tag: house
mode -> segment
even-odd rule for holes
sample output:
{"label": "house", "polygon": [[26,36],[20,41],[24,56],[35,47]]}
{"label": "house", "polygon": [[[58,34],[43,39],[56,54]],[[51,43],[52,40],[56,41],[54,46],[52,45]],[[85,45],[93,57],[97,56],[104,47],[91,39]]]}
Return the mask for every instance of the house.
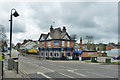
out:
{"label": "house", "polygon": [[39,40],[38,40],[40,44],[38,45],[40,46],[39,49],[39,56],[41,57],[45,57],[49,59],[63,59],[67,57],[68,56],[72,56],[73,52],[74,52],[74,48],[75,40],[72,40],[68,33],[66,31],[66,27],[63,27],[62,31],[61,28],[56,28],[54,29],[52,25],[50,28],[50,32],[47,33],[49,34],[41,34]]}
{"label": "house", "polygon": [[24,43],[23,42],[20,46],[20,49],[37,49],[38,48],[38,44],[37,41],[28,41]]}
{"label": "house", "polygon": [[120,54],[119,53],[120,49],[113,49],[106,51],[107,55],[107,56],[112,57],[118,57]]}
{"label": "house", "polygon": [[[37,41],[32,41],[32,40],[24,40],[24,42],[20,45],[20,50],[22,52],[28,53],[27,51],[29,51],[31,53],[33,51],[33,53],[35,52],[36,49],[36,53],[38,48],[38,42]],[[30,51],[29,50],[30,50]]]}
{"label": "house", "polygon": [[110,50],[115,48],[113,45],[109,44],[106,46],[106,50]]}

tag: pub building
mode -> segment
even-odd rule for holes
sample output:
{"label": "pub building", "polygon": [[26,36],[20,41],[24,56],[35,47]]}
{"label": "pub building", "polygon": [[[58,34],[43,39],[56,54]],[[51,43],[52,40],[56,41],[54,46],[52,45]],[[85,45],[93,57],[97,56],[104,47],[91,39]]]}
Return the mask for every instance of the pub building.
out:
{"label": "pub building", "polygon": [[66,31],[66,27],[63,26],[63,27],[62,31],[61,28],[56,28],[54,29],[52,25],[50,28],[50,32],[47,33],[49,34],[41,34],[39,40],[38,39],[39,43],[39,56],[42,57],[43,57],[47,59],[66,59],[68,57],[72,57],[74,52],[74,50],[75,40],[72,40],[68,33]]}

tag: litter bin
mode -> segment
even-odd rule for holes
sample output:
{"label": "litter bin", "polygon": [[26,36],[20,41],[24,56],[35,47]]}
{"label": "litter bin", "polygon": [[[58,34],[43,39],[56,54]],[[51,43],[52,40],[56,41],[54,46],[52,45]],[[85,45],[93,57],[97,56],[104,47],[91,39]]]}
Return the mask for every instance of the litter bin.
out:
{"label": "litter bin", "polygon": [[91,57],[91,62],[97,62],[97,57]]}
{"label": "litter bin", "polygon": [[111,63],[111,59],[109,58],[107,58],[106,61],[106,63]]}

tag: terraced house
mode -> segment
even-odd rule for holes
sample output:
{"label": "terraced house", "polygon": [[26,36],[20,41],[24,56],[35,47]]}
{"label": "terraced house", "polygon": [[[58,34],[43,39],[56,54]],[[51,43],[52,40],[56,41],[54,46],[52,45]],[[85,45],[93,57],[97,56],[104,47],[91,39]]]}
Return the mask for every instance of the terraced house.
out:
{"label": "terraced house", "polygon": [[39,55],[40,57],[44,57],[50,59],[64,59],[68,56],[72,56],[74,51],[75,40],[72,40],[68,33],[66,31],[66,27],[63,27],[62,31],[61,28],[57,28],[53,29],[52,25],[50,28],[50,32],[47,33],[49,34],[41,34],[39,40]]}

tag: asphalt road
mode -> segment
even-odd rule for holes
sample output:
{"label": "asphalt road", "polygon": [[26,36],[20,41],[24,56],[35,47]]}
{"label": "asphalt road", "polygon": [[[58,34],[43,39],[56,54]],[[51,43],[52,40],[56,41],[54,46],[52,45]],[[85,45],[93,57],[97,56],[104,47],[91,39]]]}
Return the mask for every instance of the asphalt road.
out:
{"label": "asphalt road", "polygon": [[22,56],[20,56],[19,59],[19,69],[23,71],[28,77],[28,78],[32,79],[30,78],[50,78],[48,79],[53,78],[53,79],[56,78],[68,78],[72,79],[79,78],[118,78],[118,65],[104,65],[93,63],[88,63],[81,61],[60,61],[44,60],[40,60],[33,58],[26,57]]}

